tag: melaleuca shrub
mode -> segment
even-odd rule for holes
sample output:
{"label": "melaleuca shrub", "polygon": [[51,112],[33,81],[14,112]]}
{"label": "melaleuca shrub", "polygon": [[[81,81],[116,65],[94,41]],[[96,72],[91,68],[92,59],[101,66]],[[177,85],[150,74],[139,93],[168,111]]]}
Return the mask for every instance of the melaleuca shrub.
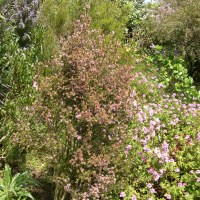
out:
{"label": "melaleuca shrub", "polygon": [[124,143],[128,136],[126,133],[127,129],[129,108],[133,97],[130,85],[133,75],[132,71],[133,67],[123,64],[119,64],[123,54],[119,53],[122,48],[120,43],[115,39],[110,41],[111,35],[106,37],[97,30],[90,31],[91,19],[86,15],[81,15],[81,20],[76,20],[74,34],[66,40],[61,41],[62,49],[59,56],[53,56],[51,60],[47,63],[40,63],[34,85],[39,95],[38,100],[33,105],[25,107],[16,124],[19,128],[18,132],[14,133],[13,141],[13,145],[19,144],[22,148],[31,153],[38,152],[46,152],[46,162],[54,168],[54,180],[56,183],[55,198],[61,199],[71,195],[73,199],[82,199],[86,198],[91,199],[106,198],[113,199],[112,193],[114,190],[118,191],[127,184],[124,178],[129,168],[126,164],[127,160],[121,156],[124,152]]}

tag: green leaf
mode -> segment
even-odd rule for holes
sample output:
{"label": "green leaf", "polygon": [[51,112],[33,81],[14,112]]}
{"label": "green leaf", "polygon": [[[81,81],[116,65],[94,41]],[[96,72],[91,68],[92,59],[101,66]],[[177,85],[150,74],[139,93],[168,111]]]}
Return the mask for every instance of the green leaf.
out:
{"label": "green leaf", "polygon": [[11,180],[11,170],[8,164],[6,164],[5,167],[5,184],[6,190],[8,190],[10,186]]}
{"label": "green leaf", "polygon": [[22,199],[21,198],[21,194],[17,200],[26,200],[27,197],[26,197]]}
{"label": "green leaf", "polygon": [[4,195],[5,191],[0,191],[0,197]]}
{"label": "green leaf", "polygon": [[29,173],[34,170],[29,170],[25,172],[18,177],[17,178],[15,181],[16,181],[16,187],[24,188],[27,187],[39,185],[41,184],[36,180],[30,177]]}
{"label": "green leaf", "polygon": [[9,193],[12,193],[16,196],[18,196],[16,190],[15,192],[15,188],[11,187],[10,187],[9,191],[11,192]]}
{"label": "green leaf", "polygon": [[5,186],[2,178],[0,178],[0,190],[4,190],[5,188]]}
{"label": "green leaf", "polygon": [[14,175],[13,179],[12,177],[11,187],[15,187],[17,180],[20,175],[18,172],[16,175]]}
{"label": "green leaf", "polygon": [[4,20],[5,20],[5,17],[0,14],[0,18]]}
{"label": "green leaf", "polygon": [[16,200],[21,200],[21,194],[18,199]]}
{"label": "green leaf", "polygon": [[17,194],[19,195],[28,197],[32,199],[32,200],[36,200],[34,198],[30,193],[23,189],[24,190],[19,191]]}
{"label": "green leaf", "polygon": [[5,195],[4,195],[0,197],[0,200],[6,200],[7,196]]}

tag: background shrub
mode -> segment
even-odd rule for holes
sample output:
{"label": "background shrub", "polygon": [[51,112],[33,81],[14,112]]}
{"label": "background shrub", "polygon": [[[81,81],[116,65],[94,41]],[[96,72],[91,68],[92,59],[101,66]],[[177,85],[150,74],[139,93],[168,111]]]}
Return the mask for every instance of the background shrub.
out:
{"label": "background shrub", "polygon": [[200,23],[199,18],[199,5],[200,7],[199,1],[194,0],[189,2],[190,1],[180,1],[182,2],[176,1],[177,2],[171,1],[167,1],[163,0],[159,6],[157,7],[154,6],[152,10],[150,10],[148,19],[146,24],[149,29],[151,33],[151,37],[154,44],[158,44],[163,46],[165,48],[172,51],[176,54],[182,55],[187,65],[186,67],[188,71],[188,75],[192,77],[197,81],[199,70],[199,41],[198,37],[199,33],[199,27]]}
{"label": "background shrub", "polygon": [[45,33],[43,27],[38,24],[38,18],[37,20],[39,6],[38,1],[0,1],[1,19],[0,17],[1,23],[0,27],[1,31],[0,36],[0,76],[1,80],[0,85],[0,98],[1,102],[0,109],[0,120],[2,125],[0,131],[2,153],[1,157],[9,162],[19,157],[17,147],[13,148],[9,143],[12,134],[15,129],[14,124],[20,114],[20,109],[33,101],[35,92],[32,86],[34,82],[34,68],[44,57],[43,37]]}
{"label": "background shrub", "polygon": [[14,29],[15,33],[18,37],[19,38],[18,42],[20,46],[20,47],[24,47],[28,45],[30,45],[31,41],[30,36],[31,28],[35,26],[39,23],[38,15],[39,5],[42,1],[35,0],[29,1],[31,0],[12,0],[4,1],[4,0],[0,2],[0,8],[1,14],[5,15],[6,23],[11,23]]}

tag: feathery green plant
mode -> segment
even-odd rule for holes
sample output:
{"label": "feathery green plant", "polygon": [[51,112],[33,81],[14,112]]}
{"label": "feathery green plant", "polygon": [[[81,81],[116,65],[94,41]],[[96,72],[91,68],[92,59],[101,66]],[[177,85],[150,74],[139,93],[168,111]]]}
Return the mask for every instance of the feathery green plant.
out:
{"label": "feathery green plant", "polygon": [[1,200],[10,200],[18,198],[18,200],[20,200],[21,196],[25,196],[30,198],[33,200],[34,200],[34,197],[28,192],[24,189],[24,188],[32,186],[39,185],[39,182],[34,179],[30,177],[29,173],[34,170],[30,170],[26,171],[23,173],[22,174],[18,173],[12,177],[11,176],[11,170],[8,164],[6,164],[5,167],[5,183],[1,177],[0,180],[0,196]]}

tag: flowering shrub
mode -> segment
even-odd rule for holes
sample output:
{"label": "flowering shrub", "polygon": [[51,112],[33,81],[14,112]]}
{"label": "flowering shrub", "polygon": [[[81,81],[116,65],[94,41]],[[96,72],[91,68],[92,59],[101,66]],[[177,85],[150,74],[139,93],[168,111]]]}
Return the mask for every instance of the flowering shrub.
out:
{"label": "flowering shrub", "polygon": [[[54,56],[47,64],[40,63],[33,87],[37,90],[39,96],[37,101],[31,106],[24,108],[16,126],[21,126],[14,134],[13,141],[13,145],[19,145],[28,152],[46,152],[46,162],[54,168],[54,180],[56,183],[55,198],[64,199],[66,195],[71,195],[73,199],[81,199],[85,198],[96,199],[114,195],[114,190],[119,191],[119,188],[125,187],[126,183],[123,179],[129,170],[126,166],[126,159],[122,163],[123,151],[123,142],[126,138],[127,125],[129,120],[127,117],[131,103],[131,99],[135,98],[132,93],[130,83],[133,76],[131,72],[133,66],[120,65],[119,63],[122,56],[120,52],[121,44],[115,39],[110,41],[111,35],[106,37],[97,30],[90,31],[90,23],[91,19],[86,15],[82,15],[80,20],[76,21],[74,34],[66,40],[62,40],[62,50],[58,56]],[[109,43],[109,49],[106,47]]]}
{"label": "flowering shrub", "polygon": [[199,195],[199,183],[200,165],[199,152],[200,128],[199,124],[200,110],[200,104],[197,102],[187,103],[187,100],[184,94],[179,95],[175,93],[171,96],[162,94],[162,88],[167,87],[162,84],[158,84],[153,80],[157,77],[151,77],[150,74],[146,77],[141,72],[135,74],[135,80],[132,84],[138,97],[134,101],[132,110],[137,110],[137,113],[130,112],[130,118],[132,118],[132,122],[129,127],[129,134],[133,139],[128,139],[126,144],[124,147],[124,156],[128,161],[127,166],[129,163],[131,173],[127,178],[129,181],[129,187],[121,191],[125,199],[196,199]]}

